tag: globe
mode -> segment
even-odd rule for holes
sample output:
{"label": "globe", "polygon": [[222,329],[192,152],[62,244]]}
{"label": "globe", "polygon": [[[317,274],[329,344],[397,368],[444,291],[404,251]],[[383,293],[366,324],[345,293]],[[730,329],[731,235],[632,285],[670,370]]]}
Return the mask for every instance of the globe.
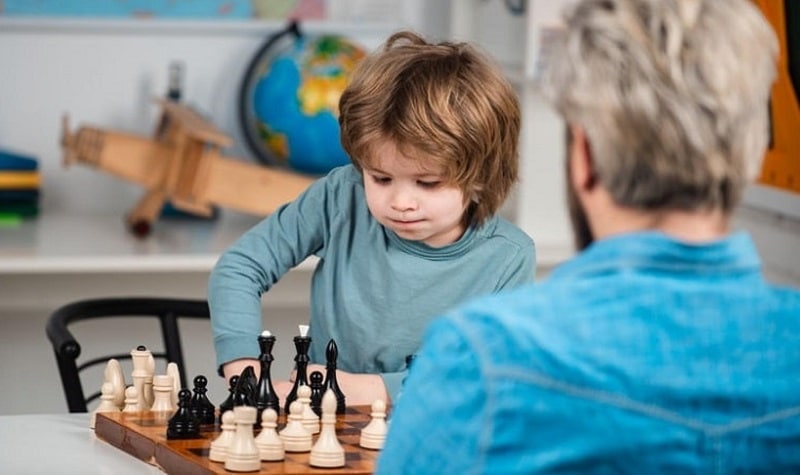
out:
{"label": "globe", "polygon": [[309,35],[300,33],[297,23],[271,37],[254,57],[245,76],[240,97],[241,122],[251,151],[264,164],[286,166],[301,173],[321,175],[338,166],[349,163],[349,157],[340,145],[338,119],[338,101],[356,66],[366,54],[365,50],[344,36],[332,34]]}

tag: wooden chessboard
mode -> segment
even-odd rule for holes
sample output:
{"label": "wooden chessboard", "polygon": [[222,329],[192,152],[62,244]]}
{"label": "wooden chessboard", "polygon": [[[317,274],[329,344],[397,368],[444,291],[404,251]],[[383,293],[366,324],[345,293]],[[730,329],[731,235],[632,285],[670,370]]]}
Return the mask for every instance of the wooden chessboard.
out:
{"label": "wooden chessboard", "polygon": [[[167,440],[166,435],[166,420],[158,420],[152,412],[121,413],[100,413],[96,415],[95,434],[99,438],[143,461],[156,465],[169,474],[228,474],[235,473],[225,470],[223,463],[212,462],[209,458],[210,443],[220,435],[219,425],[205,427],[201,432],[201,438],[184,440]],[[278,462],[262,462],[260,471],[249,473],[268,474],[372,474],[379,451],[359,447],[360,430],[370,421],[370,406],[355,406],[347,408],[346,414],[337,417],[337,436],[346,453],[346,467],[327,469],[316,468],[309,465],[309,453],[286,453],[285,460]],[[278,421],[278,431],[285,425],[285,416],[281,415]]]}

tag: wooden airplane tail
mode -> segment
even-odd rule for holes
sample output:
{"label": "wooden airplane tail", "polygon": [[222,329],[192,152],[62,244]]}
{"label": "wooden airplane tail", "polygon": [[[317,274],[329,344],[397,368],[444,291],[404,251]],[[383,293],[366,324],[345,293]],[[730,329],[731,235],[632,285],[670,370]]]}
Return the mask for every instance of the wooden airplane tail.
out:
{"label": "wooden airplane tail", "polygon": [[60,142],[62,147],[63,157],[62,162],[64,166],[69,166],[78,161],[77,154],[74,147],[75,143],[75,135],[70,132],[69,119],[68,113],[62,116],[61,133],[61,140]]}

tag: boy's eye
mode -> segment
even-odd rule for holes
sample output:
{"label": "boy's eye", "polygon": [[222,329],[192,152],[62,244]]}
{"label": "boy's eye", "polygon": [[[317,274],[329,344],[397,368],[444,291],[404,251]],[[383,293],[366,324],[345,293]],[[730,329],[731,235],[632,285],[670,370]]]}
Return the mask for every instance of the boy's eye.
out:
{"label": "boy's eye", "polygon": [[391,179],[391,178],[384,176],[372,175],[372,178],[375,183],[380,184],[386,184],[390,183]]}
{"label": "boy's eye", "polygon": [[438,187],[441,183],[441,181],[418,181],[418,185],[424,188],[430,189]]}

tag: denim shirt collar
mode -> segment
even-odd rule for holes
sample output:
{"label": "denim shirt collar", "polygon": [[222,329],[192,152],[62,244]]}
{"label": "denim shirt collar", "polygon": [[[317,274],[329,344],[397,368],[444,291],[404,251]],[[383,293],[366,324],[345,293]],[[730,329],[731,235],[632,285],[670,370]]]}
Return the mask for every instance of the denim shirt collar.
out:
{"label": "denim shirt collar", "polygon": [[577,257],[554,270],[550,279],[562,279],[611,272],[619,272],[627,269],[641,269],[662,270],[677,273],[720,275],[735,273],[751,273],[760,271],[761,263],[757,250],[749,235],[744,232],[735,232],[720,240],[702,243],[691,243],[678,240],[658,231],[647,231],[618,235],[595,242]]}

